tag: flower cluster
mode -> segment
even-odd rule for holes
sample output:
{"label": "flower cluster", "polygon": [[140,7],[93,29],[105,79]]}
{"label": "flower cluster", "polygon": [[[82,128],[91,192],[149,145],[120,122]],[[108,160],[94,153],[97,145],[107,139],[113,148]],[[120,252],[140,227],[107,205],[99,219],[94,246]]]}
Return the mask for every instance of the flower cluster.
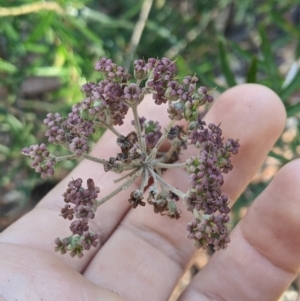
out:
{"label": "flower cluster", "polygon": [[76,156],[80,157],[84,153],[88,152],[89,148],[86,139],[95,132],[95,130],[93,122],[89,120],[84,120],[81,116],[77,105],[72,107],[72,112],[68,114],[68,117],[64,119],[59,113],[48,113],[45,119],[44,118],[44,123],[48,128],[46,132],[45,131],[45,136],[48,137],[48,141],[55,144],[67,144],[69,148]]}
{"label": "flower cluster", "polygon": [[56,163],[56,159],[52,157],[50,157],[50,154],[47,146],[43,143],[39,145],[32,145],[28,148],[23,148],[22,150],[22,154],[26,156],[28,156],[32,159],[31,163],[31,167],[35,169],[36,172],[40,173],[42,178],[46,178],[53,175],[54,173],[54,166]]}
{"label": "flower cluster", "polygon": [[156,193],[155,187],[151,187],[150,190],[147,200],[150,205],[153,205],[155,214],[156,213],[160,213],[162,215],[166,215],[170,217],[170,218],[174,218],[176,219],[180,218],[181,211],[177,207],[175,201],[178,201],[179,199],[178,195],[171,191],[162,190],[160,193]]}
{"label": "flower cluster", "polygon": [[[220,127],[210,123],[206,128],[206,124],[198,117],[197,121],[190,127],[189,136],[191,143],[199,147],[200,151],[199,156],[194,156],[187,160],[187,170],[189,174],[189,179],[192,187],[187,194],[184,201],[188,210],[193,212],[196,219],[186,227],[190,233],[188,237],[194,239],[196,245],[204,247],[212,243],[215,249],[226,248],[227,234],[227,228],[223,225],[229,221],[228,213],[230,212],[228,205],[229,201],[227,196],[222,194],[221,186],[224,184],[223,173],[228,173],[233,167],[230,158],[232,154],[237,154],[239,146],[238,140],[229,139],[224,143]],[[202,211],[206,217],[200,214]]]}
{"label": "flower cluster", "polygon": [[150,71],[150,75],[147,81],[146,86],[153,95],[153,99],[155,100],[155,103],[159,105],[168,101],[168,99],[165,94],[167,86],[170,81],[174,79],[176,70],[175,63],[166,58],[159,60],[151,58],[145,67]]}
{"label": "flower cluster", "polygon": [[[138,188],[128,194],[128,203],[134,209],[143,207],[147,204],[153,206],[154,212],[176,219],[180,218],[181,210],[177,206],[179,199],[183,200],[188,210],[194,213],[194,219],[187,225],[188,237],[194,240],[195,246],[205,248],[210,244],[216,249],[224,249],[229,241],[226,225],[229,220],[228,197],[222,193],[223,175],[233,169],[230,157],[238,152],[239,144],[237,140],[230,139],[224,141],[221,128],[213,124],[206,125],[199,115],[199,107],[214,100],[206,87],[198,85],[199,80],[196,75],[185,76],[181,81],[177,75],[175,63],[167,58],[158,59],[152,58],[135,60],[134,65],[134,74],[133,78],[123,67],[106,58],[101,58],[95,65],[95,69],[103,76],[99,82],[88,82],[81,87],[85,95],[83,100],[73,106],[67,117],[57,113],[48,113],[44,121],[47,128],[45,135],[50,143],[58,144],[70,150],[70,155],[58,157],[50,154],[45,144],[35,145],[23,149],[23,153],[32,159],[32,167],[44,177],[53,175],[56,162],[83,157],[103,165],[105,172],[114,172],[122,175],[113,182],[120,184],[107,195],[97,200],[100,191],[91,178],[87,181],[87,189],[82,187],[82,179],[71,180],[63,196],[65,204],[61,211],[61,217],[72,221],[70,228],[72,235],[62,239],[56,238],[56,251],[63,253],[70,252],[71,256],[83,257],[82,252],[96,246],[99,236],[89,231],[88,221],[94,218],[96,209],[124,189],[128,189],[135,180],[140,179]],[[119,150],[108,158],[97,157],[89,155],[89,139],[100,127],[110,131],[116,136],[115,140]],[[152,116],[148,119],[138,115],[138,106],[143,102],[145,94],[152,94],[153,103],[165,108],[170,120],[164,128]],[[167,168],[187,168],[189,180],[191,187],[187,192],[183,192],[165,181],[163,174]],[[198,147],[198,153],[183,163],[178,163],[179,156],[191,145]],[[129,110],[133,113],[132,130],[128,132],[122,132],[122,125]],[[180,120],[187,120],[187,127],[175,123]],[[144,191],[150,184],[149,194],[145,202]],[[170,147],[162,152],[163,142]]]}
{"label": "flower cluster", "polygon": [[95,65],[95,70],[99,71],[104,73],[105,77],[122,83],[128,81],[131,77],[131,75],[127,73],[127,71],[121,66],[116,65],[118,64],[113,63],[111,59],[103,58],[102,57]]}
{"label": "flower cluster", "polygon": [[183,79],[182,83],[173,80],[168,83],[168,88],[166,91],[166,93],[172,101],[169,105],[168,111],[170,119],[177,120],[185,119],[189,121],[194,121],[198,115],[198,110],[199,106],[204,104],[207,102],[212,102],[214,98],[206,93],[208,93],[207,88],[202,86],[196,91],[196,83],[198,82],[198,78],[195,76],[188,76]]}
{"label": "flower cluster", "polygon": [[62,239],[58,238],[55,240],[56,246],[55,250],[60,251],[63,255],[69,251],[72,257],[76,256],[80,258],[83,256],[83,250],[88,250],[92,247],[90,246],[97,247],[99,235],[90,232],[88,222],[95,217],[95,209],[94,205],[100,191],[99,187],[96,187],[94,182],[91,178],[87,180],[87,189],[82,187],[82,179],[78,177],[78,179],[70,181],[67,189],[63,195],[66,205],[61,210],[61,215],[64,219],[73,220],[74,216],[77,219],[71,223],[70,228],[72,235]]}
{"label": "flower cluster", "polygon": [[225,224],[229,222],[229,216],[225,214],[220,214],[216,216],[212,214],[213,215],[204,215],[201,217],[200,215],[189,223],[187,224],[186,229],[189,233],[187,238],[193,239],[196,247],[201,248],[205,248],[209,245],[213,246],[214,250],[225,249],[230,241]]}

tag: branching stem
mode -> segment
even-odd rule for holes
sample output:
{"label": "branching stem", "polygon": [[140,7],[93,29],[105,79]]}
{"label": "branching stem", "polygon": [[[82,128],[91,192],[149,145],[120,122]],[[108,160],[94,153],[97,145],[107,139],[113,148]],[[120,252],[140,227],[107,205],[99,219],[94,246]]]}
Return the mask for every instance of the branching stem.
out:
{"label": "branching stem", "polygon": [[91,156],[87,154],[83,154],[82,156],[86,159],[88,159],[88,160],[102,164],[104,164],[106,161],[103,159],[98,158]]}
{"label": "branching stem", "polygon": [[157,152],[157,148],[154,148],[151,153],[146,159],[146,163],[150,163],[151,162],[155,159]]}
{"label": "branching stem", "polygon": [[164,154],[162,158],[161,157],[161,162],[169,162],[169,161],[171,158],[174,152],[174,150],[175,152],[177,148],[178,150],[178,146],[174,145],[172,145],[170,149],[165,153]]}
{"label": "branching stem", "polygon": [[115,128],[115,127],[109,124],[104,120],[101,119],[100,121],[96,122],[94,122],[94,124],[100,127],[103,127],[108,129],[118,137],[122,136],[121,135]]}
{"label": "branching stem", "polygon": [[119,178],[114,180],[114,183],[117,183],[125,179],[126,178],[131,176],[139,170],[139,168],[134,169],[132,172],[131,172]]}
{"label": "branching stem", "polygon": [[116,189],[109,194],[103,198],[99,200],[97,200],[95,206],[96,208],[100,206],[100,205],[104,203],[123,190],[126,190],[140,175],[143,169],[141,168],[132,176],[133,177],[121,185]]}
{"label": "branching stem", "polygon": [[58,162],[68,160],[72,160],[77,158],[78,157],[74,154],[70,154],[72,155],[68,155],[57,157],[54,156],[54,157],[57,163]]}
{"label": "branching stem", "polygon": [[156,175],[156,179],[160,182],[162,186],[168,190],[172,191],[174,193],[180,197],[180,198],[184,199],[186,195],[186,193],[184,193],[171,185],[166,182],[157,174]]}
{"label": "branching stem", "polygon": [[177,163],[169,164],[167,163],[153,162],[152,165],[154,168],[158,167],[156,168],[161,168],[170,169],[177,168],[186,167],[186,163]]}
{"label": "branching stem", "polygon": [[158,141],[154,148],[152,150],[149,156],[149,157],[153,157],[153,152],[157,152],[157,151],[160,147],[164,141],[166,139],[169,132],[172,126],[174,125],[175,121],[173,120],[171,120],[165,129],[165,131]]}
{"label": "branching stem", "polygon": [[140,190],[143,191],[145,190],[143,189],[147,186],[149,179],[149,174],[147,166],[144,166],[143,168],[142,181],[140,186]]}
{"label": "branching stem", "polygon": [[153,179],[155,189],[157,189],[157,185],[158,187],[157,182],[156,175],[152,167],[153,166],[148,166],[148,170],[149,170]]}

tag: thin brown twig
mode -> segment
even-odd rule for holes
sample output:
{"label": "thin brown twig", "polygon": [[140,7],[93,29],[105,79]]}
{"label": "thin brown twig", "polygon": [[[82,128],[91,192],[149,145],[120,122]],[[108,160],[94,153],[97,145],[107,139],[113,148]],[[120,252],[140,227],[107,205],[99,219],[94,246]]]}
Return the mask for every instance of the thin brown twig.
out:
{"label": "thin brown twig", "polygon": [[153,0],[144,0],[143,6],[142,7],[140,13],[139,19],[136,24],[133,32],[132,35],[128,52],[128,57],[127,61],[125,65],[126,69],[128,69],[131,63],[137,47],[138,45],[148,17],[150,11],[153,3]]}

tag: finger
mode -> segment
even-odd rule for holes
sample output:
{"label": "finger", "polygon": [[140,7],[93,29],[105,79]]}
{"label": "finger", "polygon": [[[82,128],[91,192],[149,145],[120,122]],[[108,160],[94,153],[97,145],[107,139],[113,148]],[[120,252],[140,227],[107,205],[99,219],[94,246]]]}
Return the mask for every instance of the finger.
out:
{"label": "finger", "polygon": [[299,216],[300,204],[299,194],[300,190],[300,159],[288,164],[281,169],[267,188],[255,201],[248,211],[245,217],[238,225],[232,233],[232,241],[228,248],[225,252],[218,252],[201,272],[195,276],[193,280],[181,297],[179,301],[188,301],[198,300],[205,295],[213,300],[243,300],[248,301],[261,300],[270,301],[277,300],[297,274],[300,268],[300,238],[299,234],[300,220]]}
{"label": "finger", "polygon": [[[177,282],[194,251],[191,241],[187,241],[184,224],[193,218],[189,212],[183,211],[182,217],[175,221],[153,214],[151,206],[144,208],[138,208],[129,212],[105,245],[95,257],[85,272],[84,275],[93,282],[117,292],[126,299],[133,300],[166,300]],[[252,177],[283,129],[285,117],[284,110],[280,100],[270,89],[257,85],[242,85],[229,90],[222,95],[206,118],[206,122],[213,122],[218,124],[221,120],[225,137],[240,138],[241,150],[234,160],[234,172],[228,175],[224,186],[225,192],[233,198],[237,196]],[[187,176],[182,170],[172,170],[165,173],[167,180],[183,191],[187,191],[188,187]],[[276,120],[270,118],[269,111],[278,116]],[[235,186],[227,182],[234,181]]]}
{"label": "finger", "polygon": [[221,123],[221,128],[226,139],[229,138],[239,139],[241,145],[238,156],[232,156],[232,162],[234,167],[232,171],[225,175],[225,182],[222,188],[232,201],[235,201],[254,176],[262,164],[267,155],[284,128],[286,120],[286,115],[284,106],[278,96],[272,91],[266,87],[254,84],[248,84],[246,85],[241,85],[229,90],[224,93],[225,101],[217,101],[214,107],[214,110],[210,110],[207,116],[208,119],[217,124]]}
{"label": "finger", "polygon": [[82,276],[79,272],[73,270],[66,264],[62,262],[59,258],[45,252],[27,247],[13,244],[0,244],[0,299],[5,301],[10,300],[41,300],[45,301],[62,300],[83,301],[81,300],[98,301],[126,301],[112,292],[93,284]]}
{"label": "finger", "polygon": [[[60,210],[64,205],[62,194],[66,190],[68,182],[79,177],[82,178],[85,184],[88,178],[94,179],[96,185],[100,187],[100,193],[99,197],[103,197],[119,186],[112,181],[121,176],[111,172],[105,173],[102,165],[84,159],[66,178],[62,181],[38,204],[36,208],[24,216],[4,231],[0,236],[0,242],[17,244],[30,247],[48,252],[52,252],[77,270],[82,271],[89,262],[98,249],[94,249],[86,252],[84,257],[80,259],[72,258],[69,256],[63,256],[59,253],[54,253],[54,240],[57,236],[62,238],[70,235],[69,221],[59,216]],[[105,242],[130,207],[128,200],[128,191],[121,191],[118,195],[114,197],[108,202],[104,204],[97,210],[95,219],[90,222],[92,231],[100,234],[101,246]],[[93,149],[90,154],[107,160],[112,156],[116,156],[120,149],[116,142],[117,137],[108,130]],[[153,116],[160,122],[162,126],[166,126],[168,121],[165,115],[161,114],[161,107],[154,105],[150,95],[144,99],[144,103],[139,111],[142,116],[148,116],[150,120]],[[117,129],[125,136],[134,129],[131,123],[133,116],[130,110],[123,126]]]}

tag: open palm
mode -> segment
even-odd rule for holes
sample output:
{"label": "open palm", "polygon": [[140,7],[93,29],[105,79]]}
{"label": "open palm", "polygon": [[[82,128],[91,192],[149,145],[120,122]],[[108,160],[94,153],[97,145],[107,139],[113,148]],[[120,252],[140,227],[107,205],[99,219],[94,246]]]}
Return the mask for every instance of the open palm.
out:
{"label": "open palm", "polygon": [[[99,207],[95,218],[91,224],[91,230],[100,234],[100,245],[85,254],[82,260],[54,252],[54,239],[59,236],[64,237],[69,234],[68,222],[59,216],[60,209],[63,205],[62,194],[71,178],[94,179],[96,184],[100,187],[102,196],[108,194],[117,175],[104,172],[101,165],[88,161],[83,161],[30,212],[0,234],[0,300],[45,300],[87,300],[166,301],[196,251],[191,241],[187,239],[184,226],[191,218],[191,213],[184,210],[180,220],[172,220],[153,213],[152,206],[140,207],[132,211],[128,200],[128,191],[123,191],[112,199]],[[231,242],[225,251],[218,251],[204,268],[194,278],[191,283],[179,298],[180,301],[219,300],[227,301],[276,300],[293,279],[300,267],[300,214],[300,161],[295,161],[282,168],[269,186],[257,199],[248,211],[246,216],[237,226],[232,233]],[[285,125],[285,114],[283,106],[278,97],[268,88],[253,84],[234,87],[221,95],[205,118],[207,122],[220,123],[225,138],[231,137],[239,139],[241,147],[238,155],[233,158],[234,170],[225,176],[224,193],[234,202],[258,170]],[[115,136],[107,132],[93,149],[92,154],[107,158],[118,152]],[[140,114],[160,121],[163,126],[168,122],[162,106],[155,106],[150,96],[144,102]],[[183,169],[172,169],[163,173],[168,181],[183,191],[188,190],[188,178]],[[126,125],[129,133],[132,129],[129,115]],[[187,155],[192,155],[196,150],[190,149]]]}

